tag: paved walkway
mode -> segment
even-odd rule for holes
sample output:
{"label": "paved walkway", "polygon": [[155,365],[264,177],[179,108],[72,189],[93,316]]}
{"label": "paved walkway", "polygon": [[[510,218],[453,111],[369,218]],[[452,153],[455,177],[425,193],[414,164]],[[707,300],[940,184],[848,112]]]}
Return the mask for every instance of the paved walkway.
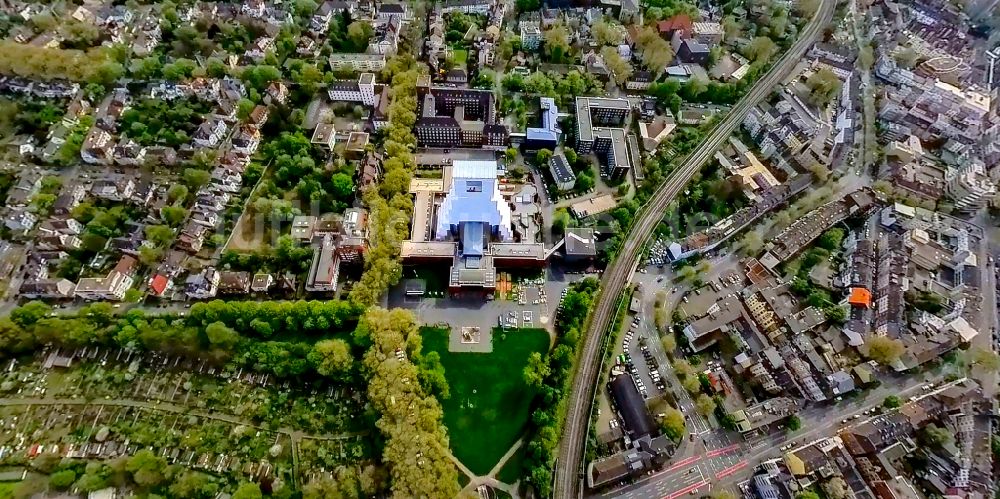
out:
{"label": "paved walkway", "polygon": [[451,459],[462,472],[471,480],[461,491],[459,495],[461,497],[475,496],[477,488],[484,485],[505,492],[515,499],[521,498],[517,492],[518,483],[510,484],[499,481],[495,477],[527,439],[527,434],[516,441],[512,446],[500,459],[487,475],[477,476],[463,464],[450,452],[447,453]]}

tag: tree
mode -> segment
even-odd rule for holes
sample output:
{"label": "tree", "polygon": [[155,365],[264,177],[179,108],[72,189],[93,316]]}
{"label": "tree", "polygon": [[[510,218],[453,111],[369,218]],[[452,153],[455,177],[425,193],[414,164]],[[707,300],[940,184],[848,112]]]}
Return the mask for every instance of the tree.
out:
{"label": "tree", "polygon": [[822,234],[817,242],[818,246],[829,251],[834,251],[840,248],[842,242],[845,235],[844,230],[838,227],[830,228]]}
{"label": "tree", "polygon": [[530,12],[539,10],[541,6],[540,0],[517,0],[516,4],[518,12]]}
{"label": "tree", "polygon": [[187,198],[189,192],[188,187],[182,184],[174,184],[167,190],[167,196],[168,202],[174,203],[179,201],[183,203],[183,200]]}
{"label": "tree", "polygon": [[675,442],[678,442],[685,437],[686,429],[685,420],[683,414],[675,408],[671,407],[664,411],[663,415],[660,419],[660,427],[664,434]]}
{"label": "tree", "polygon": [[205,334],[211,346],[225,350],[231,350],[239,340],[239,334],[234,330],[221,321],[210,323],[205,329]]}
{"label": "tree", "polygon": [[800,418],[796,415],[793,415],[788,418],[786,425],[789,430],[794,432],[800,429],[802,425]]}
{"label": "tree", "polygon": [[632,68],[630,64],[621,57],[615,47],[604,47],[601,51],[601,56],[605,64],[611,73],[615,82],[619,85],[624,85],[632,73]]}
{"label": "tree", "polygon": [[925,427],[919,434],[918,439],[926,445],[931,447],[940,448],[949,443],[952,439],[952,434],[948,429],[940,427],[932,423]]}
{"label": "tree", "polygon": [[52,313],[52,307],[40,301],[31,301],[23,305],[12,310],[9,316],[12,322],[22,327],[27,328],[33,325],[42,319],[48,316]]}
{"label": "tree", "polygon": [[893,55],[893,57],[897,64],[902,67],[908,69],[915,67],[919,57],[918,53],[913,48],[908,47],[897,50]]}
{"label": "tree", "polygon": [[555,62],[559,62],[570,52],[569,37],[569,33],[566,27],[561,24],[553,25],[550,29],[543,32],[544,47],[549,59]]}
{"label": "tree", "polygon": [[52,487],[58,490],[66,490],[75,482],[77,477],[75,471],[71,469],[65,469],[56,472],[49,476],[49,482]]}
{"label": "tree", "polygon": [[905,348],[901,341],[884,336],[876,336],[868,340],[866,345],[868,350],[867,357],[885,366],[889,366],[895,363],[904,352]]}
{"label": "tree", "polygon": [[989,373],[994,373],[1000,370],[1000,355],[990,350],[978,346],[973,348],[969,352],[970,358],[970,362],[973,366],[977,366]]}
{"label": "tree", "polygon": [[810,18],[817,12],[819,5],[819,0],[799,0],[793,4],[795,13],[800,17],[805,18]]}
{"label": "tree", "polygon": [[716,404],[714,400],[708,395],[703,393],[695,400],[696,409],[701,415],[707,416],[713,412],[716,408]]}
{"label": "tree", "polygon": [[656,30],[651,27],[644,27],[639,31],[636,41],[639,56],[647,68],[649,68],[655,75],[659,75],[672,62],[674,55],[671,45],[667,41],[660,37]]}
{"label": "tree", "polygon": [[160,214],[163,221],[172,227],[176,227],[183,223],[187,216],[187,211],[183,207],[170,205],[172,206],[166,206],[162,208]]}
{"label": "tree", "polygon": [[258,485],[250,482],[242,482],[233,494],[231,499],[262,499],[263,495]]}
{"label": "tree", "polygon": [[606,19],[602,19],[592,26],[592,33],[597,44],[601,46],[610,45],[616,46],[620,44],[624,41],[624,35],[619,25],[609,23]]}
{"label": "tree", "polygon": [[151,488],[161,484],[165,478],[164,473],[167,469],[167,464],[165,458],[157,457],[150,449],[143,449],[127,459],[125,468],[132,476],[133,481],[142,488]]}
{"label": "tree", "polygon": [[568,211],[564,208],[559,208],[554,213],[553,220],[551,226],[553,234],[563,234],[570,221],[570,216]]}
{"label": "tree", "polygon": [[192,168],[186,168],[183,172],[182,177],[182,181],[189,187],[194,190],[197,190],[208,183],[211,179],[211,174],[209,171]]}
{"label": "tree", "polygon": [[899,397],[895,395],[890,395],[885,397],[882,403],[882,407],[888,409],[892,409],[899,408],[902,404],[902,403]]}
{"label": "tree", "polygon": [[315,344],[308,357],[318,373],[324,376],[333,377],[343,379],[349,374],[353,365],[353,358],[348,343],[341,339],[331,339],[319,341]]}
{"label": "tree", "polygon": [[765,62],[770,59],[772,55],[776,52],[777,47],[773,40],[764,36],[758,36],[753,39],[746,49],[746,55],[752,60],[756,62],[759,61]]}
{"label": "tree", "polygon": [[875,61],[874,49],[870,44],[866,44],[859,49],[858,60],[858,65],[865,71],[870,71]]}
{"label": "tree", "polygon": [[374,32],[374,30],[371,24],[367,22],[358,20],[351,23],[347,29],[347,36],[351,41],[355,52],[361,52],[366,48]]}
{"label": "tree", "polygon": [[829,68],[821,68],[807,78],[806,84],[810,91],[808,98],[809,102],[818,107],[822,107],[826,105],[840,92],[842,85],[841,80]]}
{"label": "tree", "polygon": [[180,498],[203,499],[212,499],[218,495],[219,485],[212,480],[210,476],[204,473],[189,470],[183,472],[175,478],[174,483],[170,485],[169,490],[171,496]]}
{"label": "tree", "polygon": [[532,352],[528,359],[528,363],[523,370],[523,377],[526,384],[532,388],[539,389],[544,386],[545,380],[549,375],[551,370],[546,358],[545,358],[538,352]]}
{"label": "tree", "polygon": [[675,335],[672,333],[667,333],[662,336],[661,340],[664,350],[668,356],[672,356],[677,348],[677,343]]}
{"label": "tree", "polygon": [[540,167],[545,168],[548,164],[549,160],[553,157],[553,152],[550,150],[542,148],[538,151],[536,155],[536,162]]}
{"label": "tree", "polygon": [[846,483],[842,477],[838,476],[835,476],[822,485],[829,499],[846,499],[848,497],[848,488]]}

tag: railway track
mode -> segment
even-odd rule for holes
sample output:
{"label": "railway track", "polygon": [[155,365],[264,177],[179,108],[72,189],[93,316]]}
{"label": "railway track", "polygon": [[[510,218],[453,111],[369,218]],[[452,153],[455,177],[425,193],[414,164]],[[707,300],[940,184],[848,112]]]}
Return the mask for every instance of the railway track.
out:
{"label": "railway track", "polygon": [[554,497],[570,499],[582,496],[584,489],[584,465],[582,461],[589,427],[590,414],[601,364],[601,345],[615,311],[616,305],[637,265],[641,250],[645,241],[659,222],[663,211],[682,190],[693,176],[742,122],[747,113],[763,99],[789,74],[833,17],[836,0],[823,0],[813,18],[793,45],[730,111],[676,171],[657,189],[652,198],[638,214],[633,225],[616,258],[604,273],[601,288],[584,342],[568,403],[566,418],[555,471]]}

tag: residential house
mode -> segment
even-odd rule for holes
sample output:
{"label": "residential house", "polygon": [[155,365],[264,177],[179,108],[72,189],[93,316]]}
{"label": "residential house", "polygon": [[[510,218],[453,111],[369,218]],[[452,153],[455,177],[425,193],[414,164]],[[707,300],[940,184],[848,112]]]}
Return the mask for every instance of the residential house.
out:
{"label": "residential house", "polygon": [[382,160],[382,155],[373,151],[369,151],[361,162],[357,170],[359,178],[357,184],[362,188],[376,185],[383,175]]}
{"label": "residential house", "polygon": [[271,82],[265,92],[265,103],[272,105],[282,105],[286,103],[288,98],[288,88],[283,82]]}
{"label": "residential house", "polygon": [[352,53],[333,53],[328,60],[332,71],[349,70],[362,72],[366,71],[371,72],[376,71],[380,71],[385,68],[386,62],[386,56],[382,54]]}
{"label": "residential house", "polygon": [[650,88],[655,78],[651,71],[640,70],[642,71],[635,71],[626,82],[625,86],[627,90],[646,90]]}
{"label": "residential house", "polygon": [[224,294],[245,294],[249,292],[252,280],[250,272],[243,272],[223,271],[219,273],[219,279],[218,292]]}
{"label": "residential house", "polygon": [[189,221],[182,230],[178,236],[176,243],[177,247],[182,250],[193,254],[200,251],[209,232],[209,228],[204,225],[197,223],[193,221]]}
{"label": "residential house", "polygon": [[261,105],[257,105],[251,112],[248,118],[248,123],[254,126],[259,128],[265,124],[269,116],[269,112],[266,106]]}
{"label": "residential house", "polygon": [[454,12],[459,12],[467,14],[476,14],[485,16],[489,15],[494,4],[494,0],[445,0],[441,5],[440,11],[443,14]]}
{"label": "residential house", "polygon": [[221,277],[219,272],[211,267],[207,267],[200,272],[189,276],[185,281],[185,294],[192,299],[207,299],[215,297],[218,292]]}
{"label": "residential house", "polygon": [[379,5],[376,15],[376,21],[387,22],[393,18],[397,18],[401,21],[405,21],[409,20],[413,13],[408,9],[408,5],[403,3],[384,3]]}
{"label": "residential house", "polygon": [[86,163],[95,164],[106,165],[111,163],[114,149],[113,138],[109,132],[95,125],[88,133],[83,142],[81,148],[81,157]]}
{"label": "residential house", "polygon": [[9,191],[5,204],[9,207],[27,206],[35,195],[40,191],[42,182],[42,176],[29,171],[20,175],[16,184]]}
{"label": "residential house", "polygon": [[215,148],[225,136],[228,130],[228,126],[223,119],[215,117],[210,117],[200,125],[193,135],[192,140],[198,146],[208,148]]}
{"label": "residential house", "polygon": [[162,274],[155,274],[150,280],[148,287],[151,295],[158,297],[164,296],[167,292],[171,290],[173,286],[173,281],[168,277]]}
{"label": "residential house", "polygon": [[242,154],[251,155],[257,150],[261,139],[261,134],[259,130],[256,126],[249,125],[245,125],[240,127],[237,133],[232,137],[231,141],[233,150]]}
{"label": "residential house", "polygon": [[576,176],[565,157],[562,153],[557,153],[550,158],[549,165],[549,171],[558,190],[567,191],[574,187],[576,180]]}
{"label": "residential house", "polygon": [[332,150],[336,142],[336,132],[334,124],[330,123],[320,123],[315,128],[311,139],[311,143],[324,146],[328,149]]}
{"label": "residential house", "polygon": [[123,202],[129,199],[134,192],[136,185],[134,177],[123,175],[112,175],[105,178],[95,181],[91,189],[91,194],[96,197],[116,202]]}
{"label": "residential house", "polygon": [[[57,197],[52,207],[52,214],[59,216],[67,216],[75,207],[79,205],[85,195],[86,190],[84,186],[77,184],[70,187],[70,192],[65,192]],[[78,197],[76,195],[77,190],[83,194]]]}
{"label": "residential house", "polygon": [[98,300],[119,301],[123,300],[126,293],[133,285],[135,268],[137,264],[135,258],[126,255],[122,257],[105,278],[81,278],[78,282],[74,291],[74,296],[87,300]]}
{"label": "residential house", "polygon": [[84,225],[72,218],[65,219],[51,219],[44,222],[40,225],[38,230],[40,235],[54,235],[58,234],[79,235],[84,231]]}
{"label": "residential house", "polygon": [[250,288],[251,291],[257,293],[263,293],[268,291],[274,284],[274,278],[271,274],[263,273],[254,275]]}
{"label": "residential house", "polygon": [[31,230],[37,222],[37,218],[35,214],[22,207],[10,209],[4,218],[4,225],[12,231],[19,232],[25,232]]}
{"label": "residential house", "polygon": [[251,46],[244,52],[244,57],[255,62],[259,62],[264,59],[267,53],[275,51],[275,39],[268,36],[264,36],[255,40]]}
{"label": "residential house", "polygon": [[721,44],[724,36],[724,30],[721,24],[717,22],[692,22],[690,33],[693,39],[702,44],[711,47],[717,46]]}
{"label": "residential house", "polygon": [[72,298],[75,288],[75,284],[66,279],[48,279],[34,280],[24,280],[18,290],[18,296],[28,299],[63,299]]}
{"label": "residential house", "polygon": [[144,163],[145,160],[146,148],[141,146],[132,140],[127,139],[122,141],[114,147],[113,154],[113,160],[116,164],[126,166],[138,166]]}
{"label": "residential house", "polygon": [[82,241],[78,236],[70,234],[63,234],[59,233],[40,236],[36,238],[35,243],[37,249],[51,251],[72,251],[80,249],[82,245]]}

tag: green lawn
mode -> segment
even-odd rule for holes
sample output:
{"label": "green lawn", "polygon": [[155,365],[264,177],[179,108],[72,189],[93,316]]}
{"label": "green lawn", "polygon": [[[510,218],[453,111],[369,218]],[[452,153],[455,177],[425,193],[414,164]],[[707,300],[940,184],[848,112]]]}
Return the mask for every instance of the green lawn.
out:
{"label": "green lawn", "polygon": [[498,473],[496,477],[499,481],[510,484],[514,484],[517,480],[521,479],[524,469],[524,461],[526,457],[526,450],[524,445],[515,452]]}
{"label": "green lawn", "polygon": [[473,472],[480,475],[487,474],[523,433],[529,417],[530,405],[535,393],[527,388],[521,374],[531,352],[547,352],[549,345],[549,334],[543,329],[520,329],[508,331],[505,335],[494,329],[493,352],[489,354],[473,353],[452,353],[448,351],[448,330],[426,327],[421,329],[423,340],[423,352],[435,351],[439,353],[450,389],[450,398],[441,401],[444,412],[444,422],[448,429],[452,451],[459,460]]}
{"label": "green lawn", "polygon": [[0,499],[6,499],[14,497],[14,491],[17,487],[20,482],[0,482]]}
{"label": "green lawn", "polygon": [[467,60],[468,56],[468,51],[463,49],[457,49],[453,51],[453,60],[456,66],[462,68],[466,65]]}

